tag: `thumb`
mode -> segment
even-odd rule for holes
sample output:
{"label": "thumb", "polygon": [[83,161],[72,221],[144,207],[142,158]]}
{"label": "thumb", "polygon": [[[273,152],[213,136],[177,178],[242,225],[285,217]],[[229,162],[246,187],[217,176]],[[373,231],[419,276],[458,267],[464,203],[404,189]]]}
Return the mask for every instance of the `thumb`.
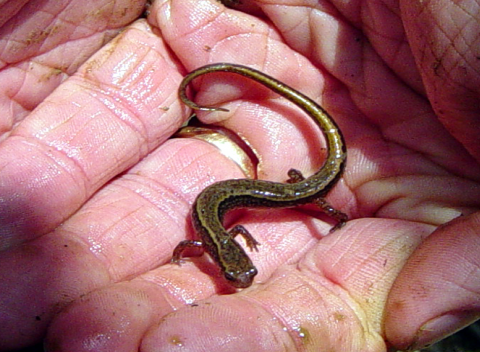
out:
{"label": "thumb", "polygon": [[432,343],[453,333],[480,318],[480,212],[471,215],[458,218],[437,229],[434,233],[427,238],[412,255],[395,282],[389,297],[386,309],[385,334],[390,344],[401,350],[409,348],[417,349]]}

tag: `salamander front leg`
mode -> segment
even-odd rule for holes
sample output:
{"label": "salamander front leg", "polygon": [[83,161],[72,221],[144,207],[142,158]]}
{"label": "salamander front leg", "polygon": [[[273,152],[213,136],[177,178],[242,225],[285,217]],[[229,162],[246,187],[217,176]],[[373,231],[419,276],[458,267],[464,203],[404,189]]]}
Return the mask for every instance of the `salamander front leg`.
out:
{"label": "salamander front leg", "polygon": [[194,247],[197,248],[202,248],[203,250],[203,243],[202,241],[194,240],[184,240],[179,243],[175,248],[172,256],[171,263],[175,263],[180,265],[184,261],[181,259],[181,255],[185,249]]}
{"label": "salamander front leg", "polygon": [[244,238],[249,249],[252,251],[254,250],[258,252],[258,250],[257,246],[260,245],[248,231],[244,226],[241,225],[237,225],[234,227],[228,232],[231,237],[231,238],[235,238],[237,235],[241,235]]}

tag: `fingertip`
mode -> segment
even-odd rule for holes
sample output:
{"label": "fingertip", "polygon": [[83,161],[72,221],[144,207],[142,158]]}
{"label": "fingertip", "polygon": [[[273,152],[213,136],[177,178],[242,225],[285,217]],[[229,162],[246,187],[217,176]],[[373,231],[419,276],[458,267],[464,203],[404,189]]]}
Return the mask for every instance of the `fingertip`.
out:
{"label": "fingertip", "polygon": [[139,349],[143,352],[166,351],[178,351],[181,347],[183,351],[249,351],[262,351],[271,350],[268,346],[274,345],[278,342],[273,335],[268,324],[257,324],[265,318],[263,313],[253,305],[235,295],[236,296],[219,296],[199,302],[173,312],[163,317],[159,324],[152,327],[145,336]]}
{"label": "fingertip", "polygon": [[480,219],[480,214],[474,214],[459,218],[439,228],[422,243],[409,259],[396,281],[389,296],[386,308],[385,333],[388,341],[394,346],[400,349],[416,347],[417,348],[433,343],[451,334],[480,317],[480,258],[478,254],[480,250],[480,240],[477,223]]}

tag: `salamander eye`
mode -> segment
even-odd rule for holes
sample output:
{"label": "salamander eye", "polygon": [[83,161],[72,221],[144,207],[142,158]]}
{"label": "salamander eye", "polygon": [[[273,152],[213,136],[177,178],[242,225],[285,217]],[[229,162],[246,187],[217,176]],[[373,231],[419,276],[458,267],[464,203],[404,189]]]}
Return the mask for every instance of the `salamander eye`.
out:
{"label": "salamander eye", "polygon": [[229,281],[233,282],[237,281],[237,279],[234,273],[232,272],[225,272],[224,275],[225,279],[227,279]]}
{"label": "salamander eye", "polygon": [[225,272],[224,277],[234,286],[238,288],[246,288],[250,286],[251,286],[254,277],[257,273],[256,267],[255,269],[254,267],[245,272],[233,271]]}

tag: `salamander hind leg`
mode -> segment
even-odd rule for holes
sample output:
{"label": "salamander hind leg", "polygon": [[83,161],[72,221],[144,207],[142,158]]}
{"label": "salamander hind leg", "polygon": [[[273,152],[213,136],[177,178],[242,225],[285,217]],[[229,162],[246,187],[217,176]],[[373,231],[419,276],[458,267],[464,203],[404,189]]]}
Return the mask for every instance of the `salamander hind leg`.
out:
{"label": "salamander hind leg", "polygon": [[301,181],[305,180],[305,178],[302,173],[298,170],[292,168],[292,169],[289,170],[288,173],[289,178],[286,182],[290,184],[297,183],[301,182]]}
{"label": "salamander hind leg", "polygon": [[241,235],[244,238],[249,249],[253,251],[254,250],[258,252],[258,248],[256,247],[261,244],[254,239],[254,238],[244,226],[240,225],[236,225],[236,226],[232,228],[229,232],[230,237],[233,238],[237,236],[237,235]]}
{"label": "salamander hind leg", "polygon": [[338,221],[338,223],[330,229],[329,233],[331,233],[344,226],[348,219],[348,216],[344,213],[332,207],[324,198],[320,197],[318,198],[313,200],[313,203],[320,207],[325,213]]}

